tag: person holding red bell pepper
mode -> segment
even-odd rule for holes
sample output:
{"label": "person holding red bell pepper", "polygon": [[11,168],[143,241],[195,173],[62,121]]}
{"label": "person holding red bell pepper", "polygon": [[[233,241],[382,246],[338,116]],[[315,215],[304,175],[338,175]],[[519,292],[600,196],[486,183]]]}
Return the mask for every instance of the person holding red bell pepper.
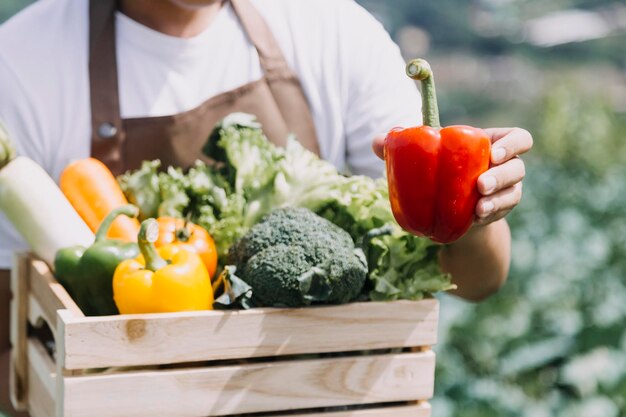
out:
{"label": "person holding red bell pepper", "polygon": [[397,221],[407,231],[446,244],[440,254],[441,269],[452,274],[454,283],[458,286],[456,294],[468,300],[479,301],[495,292],[507,279],[510,260],[510,231],[504,218],[521,200],[525,166],[519,156],[531,149],[533,141],[529,131],[517,128],[480,129],[468,126],[452,126],[440,128],[434,81],[430,65],[421,58],[409,62],[406,69],[409,77],[422,81],[423,126],[393,129],[385,136],[374,139],[374,152],[386,161],[391,204]]}

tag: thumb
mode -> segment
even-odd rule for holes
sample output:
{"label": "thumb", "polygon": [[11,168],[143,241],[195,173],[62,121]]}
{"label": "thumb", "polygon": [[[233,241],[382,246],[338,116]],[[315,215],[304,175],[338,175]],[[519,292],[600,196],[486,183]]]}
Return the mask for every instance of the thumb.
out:
{"label": "thumb", "polygon": [[384,160],[384,147],[385,135],[379,135],[375,137],[373,141],[372,148],[374,152],[379,158]]}

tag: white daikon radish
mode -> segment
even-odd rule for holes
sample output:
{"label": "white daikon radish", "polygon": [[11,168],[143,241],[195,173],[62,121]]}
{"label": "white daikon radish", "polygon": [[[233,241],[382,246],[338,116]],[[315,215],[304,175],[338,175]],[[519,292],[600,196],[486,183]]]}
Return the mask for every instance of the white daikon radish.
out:
{"label": "white daikon radish", "polygon": [[53,268],[55,255],[59,249],[75,245],[90,246],[94,240],[94,235],[89,228],[74,209],[56,184],[44,170],[33,161],[25,157],[15,157],[15,153],[5,129],[0,123],[0,208],[30,246],[31,250]]}

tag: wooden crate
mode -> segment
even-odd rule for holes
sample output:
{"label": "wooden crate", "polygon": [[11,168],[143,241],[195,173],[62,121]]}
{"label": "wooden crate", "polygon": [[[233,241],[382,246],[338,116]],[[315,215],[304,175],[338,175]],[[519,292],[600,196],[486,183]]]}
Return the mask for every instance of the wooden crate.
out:
{"label": "wooden crate", "polygon": [[[97,317],[85,317],[44,263],[25,255],[16,256],[12,280],[12,397],[15,405],[37,417],[221,416],[254,413],[264,416],[284,416],[286,410],[300,410],[295,415],[302,417],[430,417],[430,406],[426,401],[433,396],[435,356],[430,349],[437,337],[438,306],[437,300],[353,303],[345,305],[291,309],[255,309],[244,311],[213,311]],[[51,328],[56,347],[54,359],[38,339],[29,335],[29,330],[45,324]]]}

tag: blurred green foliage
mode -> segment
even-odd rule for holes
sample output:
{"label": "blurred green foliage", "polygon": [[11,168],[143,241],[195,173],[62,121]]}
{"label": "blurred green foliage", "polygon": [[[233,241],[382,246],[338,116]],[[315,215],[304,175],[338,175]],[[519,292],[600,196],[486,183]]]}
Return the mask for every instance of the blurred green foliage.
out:
{"label": "blurred green foliage", "polygon": [[35,1],[33,0],[0,0],[0,24],[23,8]]}
{"label": "blurred green foliage", "polygon": [[535,119],[539,122],[535,130],[539,135],[534,153],[546,159],[563,162],[573,169],[588,170],[598,175],[622,164],[626,164],[626,125],[624,116],[620,117],[615,113],[612,106],[602,94],[584,94],[573,80],[565,80],[552,87],[536,106]]}
{"label": "blurred green foliage", "polygon": [[[537,59],[560,59],[593,61],[604,60],[623,65],[626,60],[626,43],[623,36],[611,36],[583,43],[572,43],[554,48],[536,48],[525,43],[524,24],[531,19],[544,16],[550,13],[573,9],[582,10],[597,10],[604,14],[623,13],[614,11],[610,8],[625,3],[620,0],[436,0],[356,0],[381,19],[392,35],[396,35],[400,29],[408,25],[417,26],[427,31],[431,36],[433,48],[438,54],[453,50],[468,50],[477,55],[509,53],[513,50]],[[477,22],[481,16],[485,21],[482,25]],[[487,26],[482,29],[478,26]]]}
{"label": "blurred green foliage", "polygon": [[626,124],[601,97],[594,95],[584,96],[565,81],[548,92],[540,105],[534,130],[536,147],[529,159],[524,201],[509,218],[514,237],[512,270],[508,281],[499,294],[474,307],[446,296],[442,308],[457,310],[438,353],[437,399],[434,416],[476,417],[544,417],[626,417],[626,356],[626,256]]}

